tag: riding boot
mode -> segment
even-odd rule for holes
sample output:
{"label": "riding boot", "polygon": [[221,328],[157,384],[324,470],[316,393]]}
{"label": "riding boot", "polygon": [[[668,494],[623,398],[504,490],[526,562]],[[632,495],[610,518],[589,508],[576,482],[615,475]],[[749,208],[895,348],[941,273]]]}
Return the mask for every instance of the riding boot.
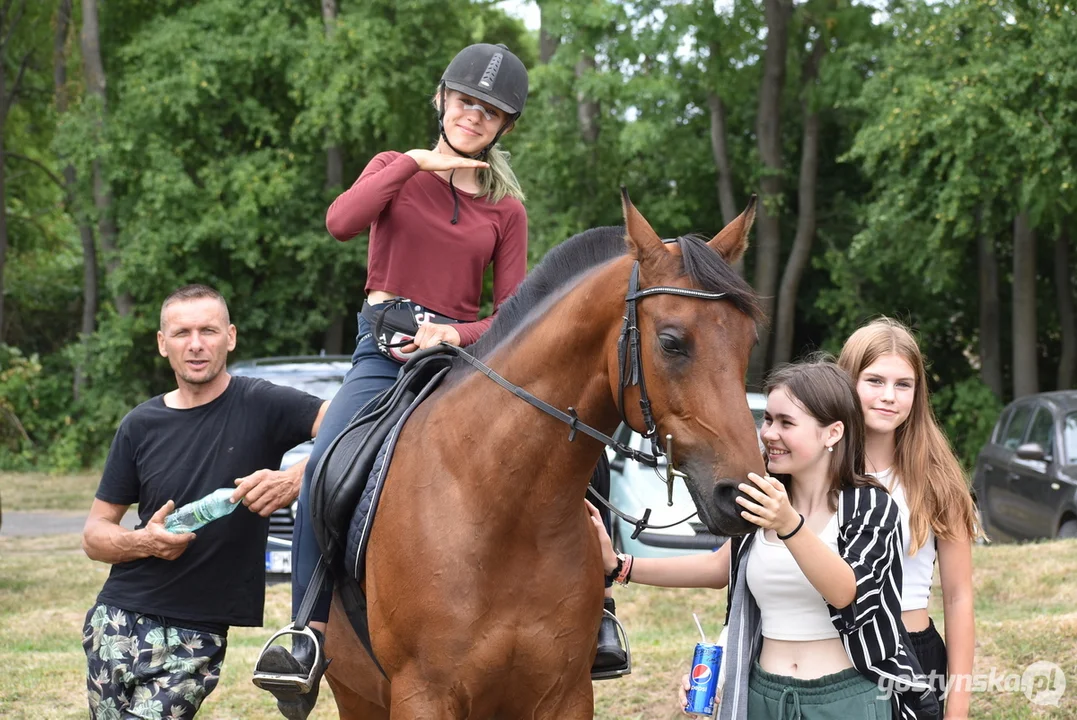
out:
{"label": "riding boot", "polygon": [[309,692],[301,693],[299,689],[281,688],[269,688],[277,700],[277,706],[282,715],[289,720],[306,720],[317,702],[321,678],[330,661],[324,658],[324,635],[318,629],[310,628],[317,639],[317,646],[308,636],[294,636],[291,654],[280,645],[272,645],[264,652],[257,662],[255,671],[301,677],[305,678],[310,672],[318,654],[318,647],[322,648],[323,661],[312,677]]}
{"label": "riding boot", "polygon": [[[592,668],[592,672],[606,672],[625,669],[628,663],[626,651],[622,646],[616,624],[613,619],[603,614],[598,634],[598,640],[597,653]],[[613,598],[604,598],[604,609],[615,615],[615,602]]]}

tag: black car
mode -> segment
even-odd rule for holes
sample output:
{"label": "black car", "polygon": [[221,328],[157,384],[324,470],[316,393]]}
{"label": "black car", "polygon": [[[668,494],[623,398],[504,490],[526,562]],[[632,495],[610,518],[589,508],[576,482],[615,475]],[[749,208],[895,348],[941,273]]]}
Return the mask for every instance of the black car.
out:
{"label": "black car", "polygon": [[1037,394],[1017,399],[1003,410],[989,440],[978,456],[973,482],[984,526],[989,536],[1019,540],[1047,538],[1077,538],[1077,391],[1070,390]]}
{"label": "black car", "polygon": [[[351,367],[350,356],[316,356],[272,357],[237,362],[229,367],[229,374],[256,377],[278,384],[296,388],[326,400],[331,399],[343,383],[344,376]],[[266,550],[266,572],[272,579],[280,579],[291,574],[291,546],[297,503],[293,503],[291,507],[278,509],[270,518],[270,527]],[[313,448],[313,442],[307,441],[288,451],[282,459],[281,469],[286,469],[310,454]]]}

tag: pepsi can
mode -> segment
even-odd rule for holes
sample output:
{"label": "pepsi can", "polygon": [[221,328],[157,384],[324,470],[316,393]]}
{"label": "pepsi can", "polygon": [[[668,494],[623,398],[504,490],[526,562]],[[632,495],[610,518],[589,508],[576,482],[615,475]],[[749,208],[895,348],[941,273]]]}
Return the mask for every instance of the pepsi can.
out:
{"label": "pepsi can", "polygon": [[689,677],[690,681],[690,688],[687,694],[687,701],[685,712],[690,715],[713,716],[715,709],[715,702],[722,657],[723,648],[716,644],[700,642],[696,645]]}

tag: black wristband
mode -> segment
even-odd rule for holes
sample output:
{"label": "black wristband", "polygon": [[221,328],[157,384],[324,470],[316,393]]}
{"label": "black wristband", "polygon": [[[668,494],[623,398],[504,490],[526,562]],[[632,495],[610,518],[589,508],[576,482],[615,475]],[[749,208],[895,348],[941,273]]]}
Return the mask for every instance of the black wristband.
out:
{"label": "black wristband", "polygon": [[778,539],[784,541],[793,537],[803,527],[805,520],[804,516],[800,513],[800,520],[798,524],[795,529],[786,535],[777,534]]}
{"label": "black wristband", "polygon": [[624,560],[624,555],[617,555],[617,566],[608,574],[605,577],[606,582],[613,582],[619,575],[623,568]]}

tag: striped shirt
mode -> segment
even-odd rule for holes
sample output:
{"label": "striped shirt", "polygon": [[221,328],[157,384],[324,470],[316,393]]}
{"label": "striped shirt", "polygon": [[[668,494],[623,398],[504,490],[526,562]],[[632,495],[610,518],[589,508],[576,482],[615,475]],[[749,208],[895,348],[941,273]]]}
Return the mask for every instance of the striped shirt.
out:
{"label": "striped shirt", "polygon": [[[838,552],[854,571],[857,585],[856,597],[848,607],[839,609],[829,605],[831,620],[837,629],[851,663],[865,677],[879,684],[881,690],[893,690],[891,697],[895,718],[901,720],[924,720],[938,717],[939,708],[925,676],[911,649],[911,641],[901,620],[902,552],[899,507],[884,490],[876,487],[845,488],[841,493],[838,511]],[[726,681],[719,709],[718,720],[744,720],[747,716],[749,674],[762,646],[760,609],[746,586],[745,571],[755,533],[732,540],[727,612],[728,634],[724,660]]]}

